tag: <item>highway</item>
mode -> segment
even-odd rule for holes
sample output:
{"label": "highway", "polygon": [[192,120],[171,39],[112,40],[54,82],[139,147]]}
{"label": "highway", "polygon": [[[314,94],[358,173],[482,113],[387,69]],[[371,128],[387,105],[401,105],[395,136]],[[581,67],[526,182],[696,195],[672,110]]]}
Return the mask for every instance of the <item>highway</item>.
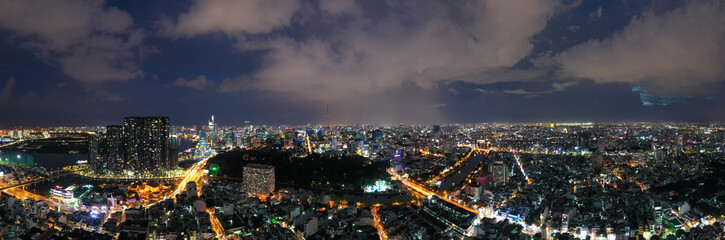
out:
{"label": "highway", "polygon": [[1,187],[0,186],[0,191],[19,187],[37,183],[41,182],[60,177],[68,175],[72,173],[73,172],[68,172],[64,173],[50,176],[43,178],[33,180],[21,183],[19,183],[12,185],[7,185],[7,184]]}
{"label": "highway", "polygon": [[[441,192],[430,189],[421,184],[407,178],[407,176],[402,176],[396,172],[392,169],[388,169],[388,173],[411,190],[411,194],[419,193],[427,197],[432,196],[436,196],[441,199],[468,211],[476,214],[480,216],[483,215],[490,218],[495,217],[491,212],[493,211],[486,211],[486,209],[480,209],[480,211],[476,210],[472,208],[461,204],[455,201],[448,199],[448,195]],[[523,226],[523,232],[532,236],[536,233],[540,231],[540,228],[534,225],[528,225],[522,221],[515,223]],[[474,156],[481,157],[481,160],[471,159],[471,162],[480,162],[487,154],[489,150],[481,149],[477,149],[475,150],[485,151],[486,154],[478,154]],[[468,171],[463,177],[467,176],[470,171]],[[469,169],[473,170],[477,164],[473,164],[474,168]],[[523,171],[522,167],[519,168]],[[463,174],[464,172],[460,173]]]}
{"label": "highway", "polygon": [[[73,210],[65,206],[46,197],[32,193],[21,188],[14,187],[10,188],[1,191],[7,194],[15,197],[20,200],[23,200],[28,198],[46,202],[49,206],[55,208],[59,207],[66,211],[71,211]],[[9,187],[4,183],[0,183],[0,187]]]}
{"label": "highway", "polygon": [[[186,185],[191,181],[196,182],[198,191],[201,191],[201,180],[204,176],[203,169],[207,162],[210,157],[205,159],[194,164],[188,171],[175,190],[167,195],[166,194],[166,198],[170,198],[174,197],[184,191],[186,191]],[[207,213],[209,214],[211,224],[217,238],[223,240],[227,239],[224,233],[223,227],[218,219],[214,214],[214,211],[211,209],[207,209]],[[157,203],[158,201],[152,204],[152,205]]]}
{"label": "highway", "polygon": [[[151,203],[144,205],[145,208],[152,206],[163,200],[174,197],[182,192],[186,190],[186,184],[191,181],[198,182],[203,176],[203,172],[202,170],[205,165],[210,157],[202,160],[194,164],[187,172],[184,176],[179,183],[177,188],[172,192],[168,194],[162,199],[158,199]],[[198,189],[201,188],[197,185]]]}
{"label": "highway", "polygon": [[464,209],[477,214],[478,211],[464,205],[458,203],[449,199],[443,194],[429,189],[422,185],[411,180],[404,176],[400,176],[399,174],[395,172],[391,169],[387,171],[397,180],[403,183],[409,188],[414,190],[426,196],[426,197],[433,196],[438,196],[439,198]]}

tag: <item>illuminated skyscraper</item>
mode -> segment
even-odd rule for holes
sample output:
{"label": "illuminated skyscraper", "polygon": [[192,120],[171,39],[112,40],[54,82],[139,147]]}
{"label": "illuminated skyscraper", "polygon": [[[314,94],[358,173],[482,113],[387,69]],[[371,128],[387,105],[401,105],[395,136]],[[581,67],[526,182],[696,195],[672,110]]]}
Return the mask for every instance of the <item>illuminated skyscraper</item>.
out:
{"label": "illuminated skyscraper", "polygon": [[124,161],[124,143],[123,126],[119,125],[110,125],[106,127],[106,133],[103,140],[101,153],[103,157],[103,161],[108,171],[107,172],[111,174],[120,174],[122,170],[126,168]]}
{"label": "illuminated skyscraper", "polygon": [[214,147],[214,144],[216,140],[218,137],[218,133],[217,124],[215,123],[215,119],[213,114],[210,121],[208,121],[208,127],[207,136],[208,146],[210,147]]}
{"label": "illuminated skyscraper", "polygon": [[104,172],[103,166],[104,166],[102,157],[99,153],[101,141],[101,136],[98,135],[94,133],[88,137],[88,164],[92,172],[100,173]]}
{"label": "illuminated skyscraper", "polygon": [[224,137],[225,145],[228,147],[234,147],[236,142],[235,136],[234,132],[230,129],[226,129],[225,131],[224,129]]}
{"label": "illuminated skyscraper", "polygon": [[130,169],[138,175],[146,173],[157,173],[169,169],[170,165],[168,161],[169,147],[169,117],[126,117],[124,120],[124,143],[126,163],[130,165]]}
{"label": "illuminated skyscraper", "polygon": [[269,165],[253,164],[249,164],[243,167],[243,182],[245,186],[246,192],[254,194],[269,194],[273,192],[275,187],[275,170],[274,166]]}
{"label": "illuminated skyscraper", "polygon": [[201,130],[199,133],[199,147],[202,148],[206,148],[207,146],[207,131],[205,130]]}

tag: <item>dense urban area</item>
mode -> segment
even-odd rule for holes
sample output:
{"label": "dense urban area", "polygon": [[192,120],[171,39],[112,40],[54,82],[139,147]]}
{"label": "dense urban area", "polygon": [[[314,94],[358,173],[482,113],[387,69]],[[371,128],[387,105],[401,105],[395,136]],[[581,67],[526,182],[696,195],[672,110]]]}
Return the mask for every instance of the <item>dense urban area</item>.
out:
{"label": "dense urban area", "polygon": [[[237,126],[219,126],[212,115],[210,121],[189,126],[172,126],[168,117],[126,117],[121,125],[98,127],[19,128],[1,130],[0,167],[0,236],[4,239],[644,239],[723,239],[725,206],[725,125],[718,123],[574,123],[408,125],[388,126],[368,125],[266,126],[247,123]],[[77,156],[66,165],[50,165],[38,161],[47,156]]]}

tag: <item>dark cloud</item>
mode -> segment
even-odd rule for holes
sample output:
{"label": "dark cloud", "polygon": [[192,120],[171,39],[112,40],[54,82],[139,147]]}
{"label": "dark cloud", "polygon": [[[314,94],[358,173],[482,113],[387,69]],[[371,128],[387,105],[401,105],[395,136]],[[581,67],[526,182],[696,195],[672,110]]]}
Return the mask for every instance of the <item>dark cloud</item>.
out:
{"label": "dark cloud", "polygon": [[704,95],[713,93],[709,85],[725,80],[725,12],[725,4],[721,1],[687,1],[684,7],[660,13],[646,11],[635,18],[622,30],[603,40],[592,40],[570,48],[554,57],[554,61],[561,66],[561,76],[587,78],[599,83],[621,82],[644,86],[650,91],[660,94],[685,94]]}
{"label": "dark cloud", "polygon": [[[261,90],[290,93],[312,99],[339,98],[353,94],[367,94],[386,89],[399,88],[405,81],[414,82],[420,86],[429,87],[442,80],[461,79],[483,83],[501,81],[507,78],[481,78],[489,71],[495,72],[513,65],[527,55],[532,48],[530,38],[542,29],[559,4],[555,1],[466,1],[458,5],[423,1],[412,4],[402,1],[389,4],[379,11],[391,13],[382,18],[372,18],[367,14],[358,14],[353,21],[329,30],[326,36],[308,36],[300,38],[279,35],[259,40],[244,39],[238,44],[242,50],[253,49],[265,49],[269,52],[263,57],[264,65],[249,78],[238,78],[243,81],[248,81],[248,86]],[[362,11],[353,3],[336,3],[331,7],[327,1],[321,1],[323,12],[314,14],[346,13]],[[304,23],[314,25],[314,21]]]}
{"label": "dark cloud", "polygon": [[325,122],[325,102],[329,102],[333,123],[423,123],[511,121],[519,122],[552,121],[711,120],[725,118],[724,90],[725,4],[717,1],[585,1],[577,0],[511,1],[347,0],[190,0],[159,2],[133,1],[34,1],[0,0],[0,36],[7,40],[0,43],[0,51],[14,57],[0,59],[0,98],[1,124],[110,124],[127,115],[170,115],[173,124],[193,124],[215,114],[225,124],[237,124],[247,119],[257,124],[297,124]]}
{"label": "dark cloud", "polygon": [[206,87],[208,83],[207,77],[203,75],[199,75],[194,78],[195,79],[189,80],[187,80],[183,78],[179,78],[175,81],[175,85],[197,89],[202,89]]}
{"label": "dark cloud", "polygon": [[0,100],[3,101],[8,101],[10,100],[12,96],[12,92],[16,82],[16,80],[14,77],[10,77],[0,92]]}
{"label": "dark cloud", "polygon": [[107,7],[103,1],[85,1],[81,0],[61,1],[42,0],[38,1],[6,0],[0,2],[0,28],[16,33],[15,39],[25,48],[31,49],[37,57],[46,62],[56,66],[64,73],[74,79],[89,85],[93,85],[111,81],[123,81],[139,77],[144,75],[137,62],[139,47],[144,37],[143,31],[133,27],[133,19],[129,14],[114,7]]}

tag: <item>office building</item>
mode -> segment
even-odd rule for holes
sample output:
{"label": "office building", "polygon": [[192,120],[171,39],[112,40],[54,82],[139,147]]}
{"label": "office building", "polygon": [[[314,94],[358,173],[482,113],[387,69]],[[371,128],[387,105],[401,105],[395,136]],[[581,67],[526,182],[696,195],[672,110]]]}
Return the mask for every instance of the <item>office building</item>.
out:
{"label": "office building", "polygon": [[169,117],[126,117],[124,120],[124,140],[125,156],[126,162],[136,175],[155,174],[171,168],[168,161],[169,149]]}
{"label": "office building", "polygon": [[275,188],[275,170],[274,166],[269,165],[253,164],[249,164],[243,167],[243,183],[244,183],[246,192],[254,194],[269,194],[273,192]]}
{"label": "office building", "polygon": [[199,133],[199,148],[207,148],[207,131],[205,130],[201,130]]}

